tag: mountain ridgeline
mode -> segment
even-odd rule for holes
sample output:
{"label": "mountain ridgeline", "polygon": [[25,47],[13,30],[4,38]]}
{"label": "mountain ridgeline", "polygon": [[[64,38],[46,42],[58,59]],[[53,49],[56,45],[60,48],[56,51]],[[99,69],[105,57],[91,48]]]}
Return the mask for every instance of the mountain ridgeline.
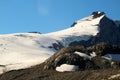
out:
{"label": "mountain ridgeline", "polygon": [[[113,45],[115,45],[120,46],[120,21],[117,22],[110,19],[106,17],[104,12],[98,13],[100,12],[94,12],[92,13],[93,17],[93,18],[97,18],[104,15],[104,16],[97,25],[97,27],[98,25],[100,30],[98,34],[97,32],[97,35],[93,36],[87,41],[81,40],[83,41],[75,41],[69,44],[71,46],[82,45],[86,46],[90,46],[103,42]],[[75,26],[74,24],[73,28]]]}

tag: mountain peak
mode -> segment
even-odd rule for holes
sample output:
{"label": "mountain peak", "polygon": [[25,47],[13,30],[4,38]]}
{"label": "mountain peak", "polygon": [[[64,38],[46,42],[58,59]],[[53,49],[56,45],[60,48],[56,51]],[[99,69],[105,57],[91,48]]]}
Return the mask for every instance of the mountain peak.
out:
{"label": "mountain peak", "polygon": [[[94,12],[89,16],[76,21],[70,26],[73,27],[79,23],[81,24],[82,23],[84,24],[81,25],[85,24],[89,24],[89,23],[93,25],[99,24],[99,23],[101,20],[105,15],[105,13],[104,12],[96,11]],[[89,21],[90,22],[88,22],[88,21]],[[87,21],[87,22],[86,22],[86,21]],[[85,22],[85,23],[84,23],[84,22]]]}
{"label": "mountain peak", "polygon": [[101,16],[106,14],[104,12],[96,11],[91,14],[93,17],[94,18],[100,17]]}

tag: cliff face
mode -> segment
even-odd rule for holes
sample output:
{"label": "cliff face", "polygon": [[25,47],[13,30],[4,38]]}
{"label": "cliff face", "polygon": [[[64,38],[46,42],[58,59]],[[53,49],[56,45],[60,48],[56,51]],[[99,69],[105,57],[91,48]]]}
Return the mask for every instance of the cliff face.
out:
{"label": "cliff face", "polygon": [[93,45],[100,42],[105,42],[111,44],[120,46],[120,30],[119,32],[120,28],[120,27],[115,24],[115,22],[106,17],[103,17],[103,20],[102,18],[99,25],[100,29],[100,33],[98,34],[94,37],[89,40],[90,43],[91,41],[91,45]]}

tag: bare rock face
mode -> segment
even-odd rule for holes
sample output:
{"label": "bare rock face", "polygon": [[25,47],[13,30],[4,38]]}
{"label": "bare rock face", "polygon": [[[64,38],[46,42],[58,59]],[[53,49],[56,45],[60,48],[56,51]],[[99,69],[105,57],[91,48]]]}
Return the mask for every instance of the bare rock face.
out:
{"label": "bare rock face", "polygon": [[93,57],[91,60],[96,64],[94,65],[98,66],[98,69],[102,69],[115,68],[115,69],[120,67],[120,63],[118,62],[109,60],[99,56],[95,56],[97,57]]}
{"label": "bare rock face", "polygon": [[50,48],[54,48],[52,49],[58,50],[64,47],[63,46],[60,42],[56,42],[58,43],[53,43],[52,46],[47,46]]}
{"label": "bare rock face", "polygon": [[95,18],[99,17],[106,14],[103,12],[95,11],[97,12],[94,12],[90,15],[93,15],[94,19]]}
{"label": "bare rock face", "polygon": [[76,54],[74,54],[75,51],[79,51],[89,53],[89,52],[85,47],[81,46],[75,46],[77,47],[73,46],[75,47],[69,47],[63,48],[53,55],[53,56],[46,60],[44,64],[45,64],[44,67],[44,69],[48,69],[46,70],[50,69],[54,69],[59,66],[63,64],[68,64],[75,65],[79,66],[79,70],[92,69],[97,69],[98,68],[91,60],[84,58],[86,57],[81,57],[80,55]]}
{"label": "bare rock face", "polygon": [[84,58],[76,54],[73,54],[74,51],[79,50],[81,51],[85,48],[83,47],[75,47],[77,48],[71,47],[65,47],[67,48],[63,48],[57,52],[51,57],[45,61],[45,64],[44,69],[55,69],[56,67],[61,65],[62,64],[66,64],[64,63],[75,65],[79,65],[84,66],[85,65],[84,62]]}
{"label": "bare rock face", "polygon": [[104,56],[104,55],[109,53],[112,54],[120,54],[120,47],[119,46],[111,45],[103,42],[101,43],[100,43],[90,47],[87,47],[88,50],[92,52],[93,51],[94,52],[99,56]]}
{"label": "bare rock face", "polygon": [[[120,54],[120,47],[114,46],[104,43],[101,43],[94,46],[88,47],[79,46],[75,46],[67,47],[63,48],[57,52],[52,56],[44,62],[44,69],[49,70],[49,69],[53,69],[53,70],[57,67],[63,64],[66,64],[75,65],[79,66],[79,70],[92,70],[90,69],[94,70],[99,69],[116,68],[119,68],[120,66],[119,62],[118,62],[101,57],[108,53],[111,54],[116,54],[114,53]],[[95,57],[91,57],[91,59],[87,59],[84,57],[74,53],[76,51],[81,52],[89,56],[90,56],[91,53],[94,52],[98,55]]]}
{"label": "bare rock face", "polygon": [[107,17],[103,17],[100,22],[100,24],[99,22],[100,32],[95,36],[88,41],[88,42],[92,43],[89,45],[94,45],[101,42],[105,42],[109,44],[116,45],[120,46],[120,30],[119,32],[120,28],[120,27],[115,24],[115,22],[108,18]]}

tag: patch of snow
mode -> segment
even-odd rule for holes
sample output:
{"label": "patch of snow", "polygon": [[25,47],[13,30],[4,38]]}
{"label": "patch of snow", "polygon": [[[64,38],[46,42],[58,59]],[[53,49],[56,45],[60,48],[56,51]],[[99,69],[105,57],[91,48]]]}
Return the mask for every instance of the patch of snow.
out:
{"label": "patch of snow", "polygon": [[79,67],[75,65],[64,64],[60,65],[62,66],[56,67],[56,71],[62,72],[69,71],[75,71],[79,69]]}
{"label": "patch of snow", "polygon": [[113,75],[108,78],[109,79],[111,80],[112,79],[120,77],[120,74],[115,74],[117,75]]}
{"label": "patch of snow", "polygon": [[110,60],[119,61],[120,63],[120,54],[107,54],[103,56],[105,58]]}
{"label": "patch of snow", "polygon": [[91,58],[92,57],[84,53],[75,51],[74,54],[76,54],[81,55],[79,56],[86,58],[84,59],[89,59],[90,61]]}
{"label": "patch of snow", "polygon": [[97,56],[95,52],[93,52],[89,55],[92,57],[93,57]]}
{"label": "patch of snow", "polygon": [[98,11],[98,14],[102,13]]}

